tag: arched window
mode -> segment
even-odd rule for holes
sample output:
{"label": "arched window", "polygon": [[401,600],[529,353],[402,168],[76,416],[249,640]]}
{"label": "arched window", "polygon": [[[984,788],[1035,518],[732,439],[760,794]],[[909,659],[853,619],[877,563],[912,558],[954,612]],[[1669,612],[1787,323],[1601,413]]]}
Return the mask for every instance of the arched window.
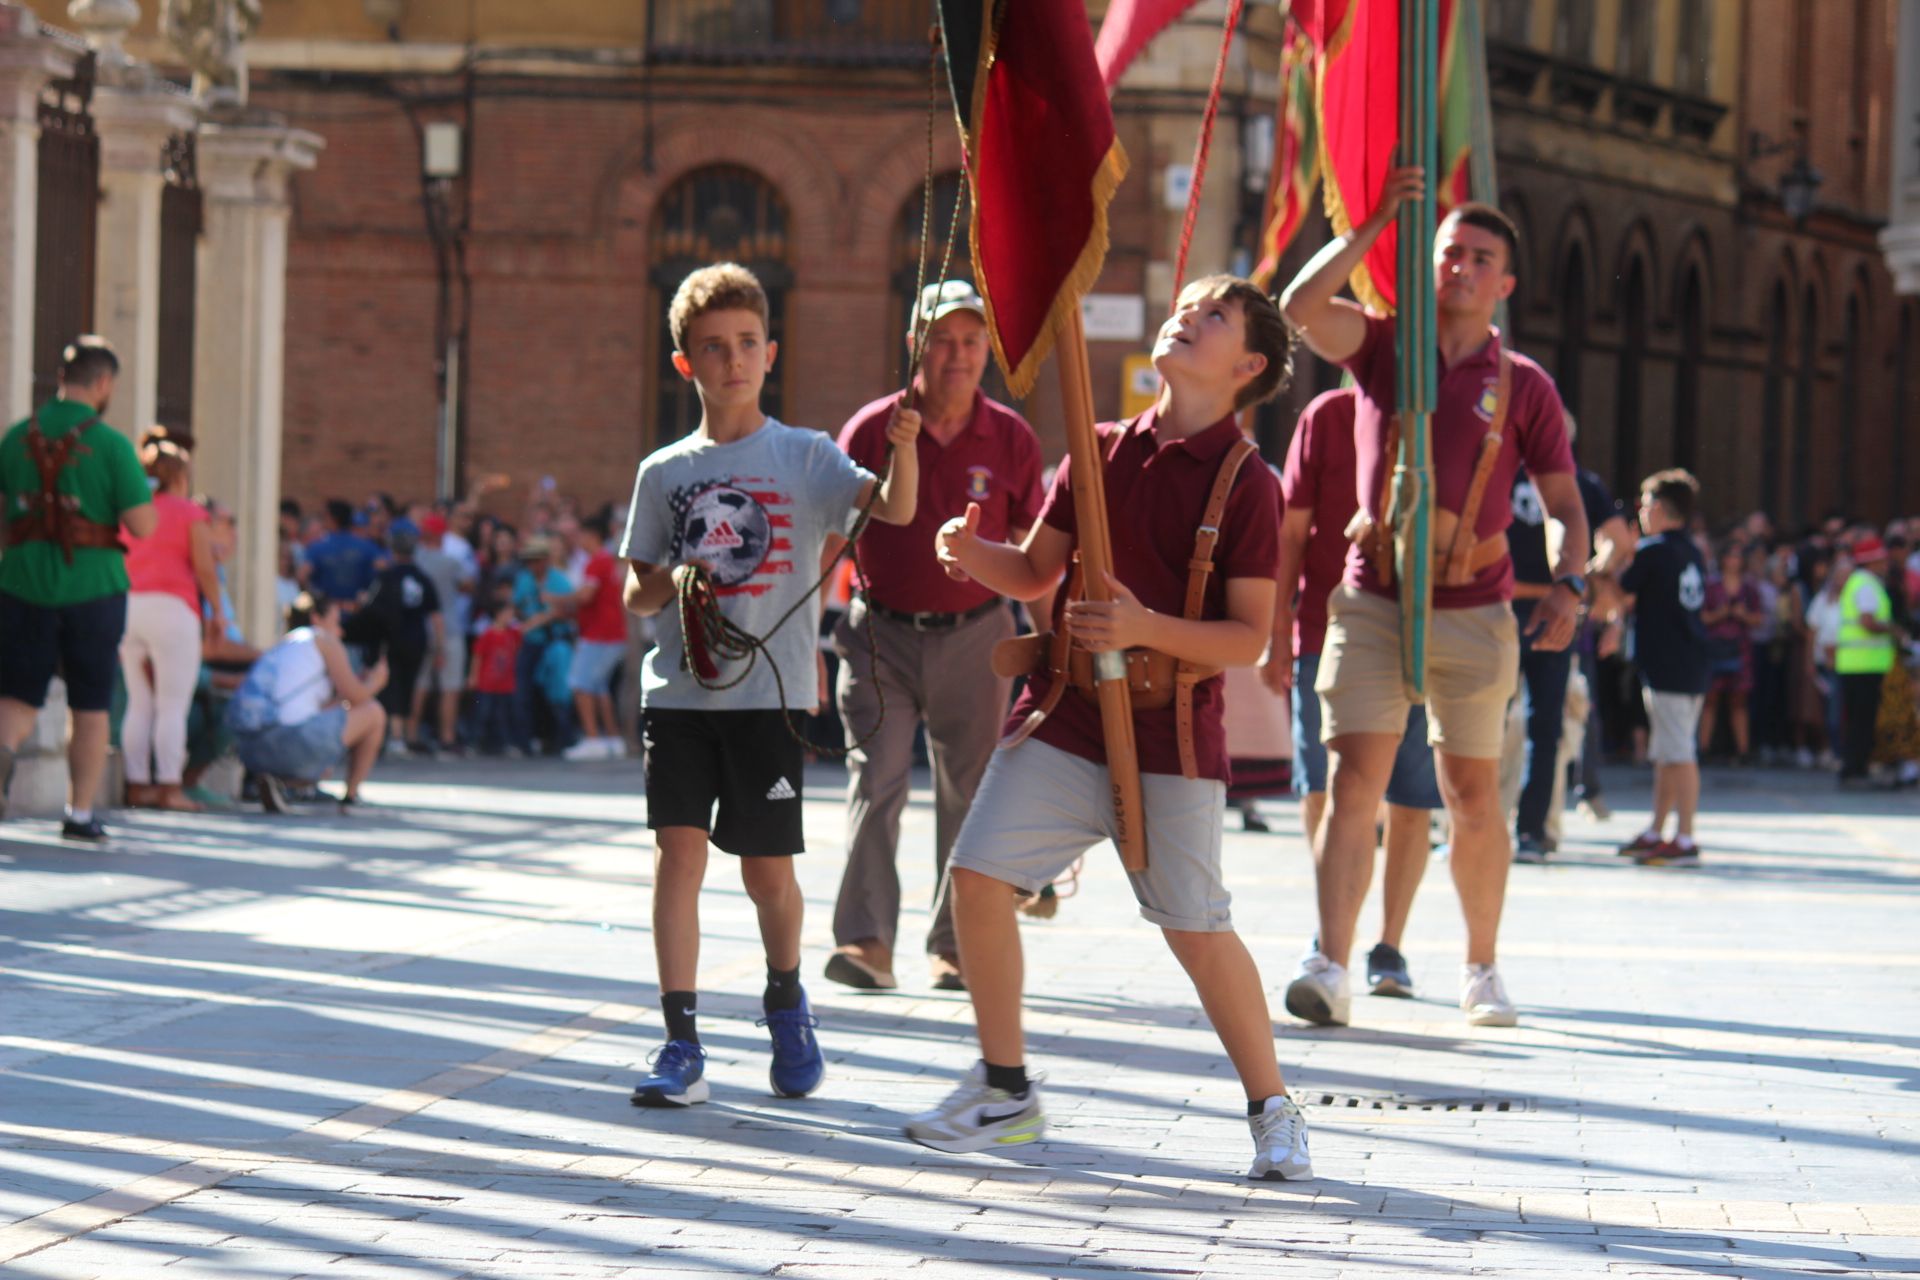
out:
{"label": "arched window", "polygon": [[1784,526],[1795,531],[1804,526],[1810,511],[1809,505],[1817,366],[1818,298],[1813,286],[1808,285],[1802,294],[1792,448],[1786,516]]}
{"label": "arched window", "polygon": [[1712,5],[1709,0],[1680,0],[1675,56],[1674,83],[1680,91],[1703,97],[1710,96],[1712,85]]}
{"label": "arched window", "polygon": [[1617,493],[1636,490],[1640,478],[1640,443],[1642,431],[1644,371],[1648,341],[1646,272],[1643,260],[1636,256],[1630,260],[1620,296],[1621,329],[1622,337],[1619,361],[1612,483]]}
{"label": "arched window", "polygon": [[1699,270],[1690,266],[1683,285],[1679,313],[1680,360],[1676,371],[1672,439],[1673,465],[1693,470],[1697,468],[1700,406],[1700,376],[1705,357],[1706,329],[1704,291]]}
{"label": "arched window", "polygon": [[1862,348],[1864,312],[1859,294],[1848,297],[1843,318],[1843,343],[1839,409],[1836,434],[1838,438],[1836,492],[1830,495],[1827,505],[1852,510],[1861,508],[1859,492],[1854,489],[1855,464],[1860,440],[1859,421],[1861,414],[1860,382],[1863,376]]}
{"label": "arched window", "polygon": [[1565,407],[1579,419],[1583,417],[1582,394],[1582,361],[1587,345],[1587,285],[1583,258],[1577,248],[1569,251],[1562,273],[1560,294],[1561,300],[1560,339],[1556,357],[1556,379]]}
{"label": "arched window", "polygon": [[[785,299],[793,281],[788,261],[788,210],[778,190],[751,169],[715,165],[686,174],[661,197],[650,231],[650,278],[655,290],[654,315],[658,317],[655,414],[649,449],[680,438],[698,426],[701,413],[696,390],[672,368],[673,338],[664,316],[680,283],[695,269],[718,262],[737,261],[754,272],[768,295],[770,314],[769,337],[777,343],[785,333]],[[762,407],[777,418],[783,410],[782,365],[777,361],[763,389]]]}
{"label": "arched window", "polygon": [[1764,372],[1760,456],[1759,489],[1755,506],[1773,516],[1778,512],[1783,449],[1782,445],[1787,354],[1787,330],[1790,301],[1785,283],[1777,283],[1774,289],[1768,313],[1768,348]]}
{"label": "arched window", "polygon": [[1559,0],[1555,10],[1554,52],[1563,58],[1582,63],[1591,63],[1593,55],[1594,0]]}

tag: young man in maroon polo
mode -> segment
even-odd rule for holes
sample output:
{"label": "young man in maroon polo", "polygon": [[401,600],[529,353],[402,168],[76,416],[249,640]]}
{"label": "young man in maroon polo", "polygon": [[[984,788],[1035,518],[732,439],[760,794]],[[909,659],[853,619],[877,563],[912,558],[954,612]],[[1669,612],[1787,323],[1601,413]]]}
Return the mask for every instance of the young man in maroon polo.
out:
{"label": "young man in maroon polo", "polygon": [[[1439,227],[1434,252],[1440,379],[1431,432],[1435,506],[1456,516],[1466,510],[1484,439],[1500,432],[1473,526],[1462,541],[1476,569],[1464,585],[1446,585],[1436,567],[1428,645],[1427,708],[1441,789],[1452,823],[1451,865],[1469,935],[1460,1004],[1473,1025],[1513,1026],[1518,1017],[1494,962],[1512,850],[1498,802],[1498,769],[1506,707],[1516,684],[1519,637],[1510,604],[1515,579],[1504,545],[1514,470],[1524,462],[1547,510],[1567,530],[1555,572],[1557,589],[1534,607],[1527,634],[1535,650],[1563,649],[1572,639],[1585,586],[1580,574],[1589,537],[1559,396],[1550,377],[1531,360],[1506,352],[1491,319],[1514,287],[1519,243],[1510,219],[1486,205],[1456,208]],[[1392,769],[1409,702],[1400,671],[1401,624],[1393,588],[1358,542],[1348,554],[1345,581],[1330,600],[1328,633],[1317,680],[1332,760],[1328,811],[1317,849],[1321,945],[1305,957],[1285,1001],[1295,1015],[1324,1025],[1347,1022],[1349,987],[1346,969],[1372,848],[1375,815]],[[1357,499],[1377,522],[1383,478],[1389,473],[1388,426],[1395,409],[1395,321],[1336,296],[1405,199],[1422,189],[1422,171],[1405,167],[1389,174],[1378,207],[1360,227],[1321,250],[1289,287],[1282,306],[1315,354],[1349,368],[1356,382]],[[1502,404],[1503,361],[1511,381]]]}
{"label": "young man in maroon polo", "polygon": [[[1327,751],[1321,735],[1322,712],[1315,686],[1326,631],[1328,600],[1343,576],[1350,542],[1345,531],[1357,509],[1354,431],[1357,391],[1345,388],[1323,394],[1308,405],[1295,425],[1281,481],[1284,501],[1275,628],[1262,678],[1277,691],[1293,690],[1294,784],[1309,845],[1315,850],[1326,807]],[[1415,895],[1430,857],[1430,813],[1441,805],[1423,705],[1411,707],[1385,792],[1388,809],[1381,935],[1367,958],[1368,987],[1375,996],[1412,997],[1414,980],[1400,946]],[[1364,899],[1372,873],[1372,858],[1361,861],[1359,895]]]}
{"label": "young man in maroon polo", "polygon": [[[1042,455],[1035,432],[1017,412],[986,397],[979,388],[991,354],[982,301],[970,282],[954,280],[928,286],[916,306],[907,339],[929,322],[914,391],[924,426],[918,439],[919,501],[913,523],[899,527],[871,522],[860,543],[866,586],[837,627],[833,641],[842,659],[836,697],[849,742],[874,735],[849,757],[847,862],[833,920],[837,948],[826,964],[826,977],[862,989],[891,989],[901,893],[896,861],[902,814],[910,789],[915,729],[924,721],[933,776],[936,886],[944,886],[947,858],[997,740],[1011,682],[995,675],[989,662],[993,645],[1013,634],[1012,612],[999,594],[974,581],[950,578],[935,559],[934,538],[942,524],[978,504],[984,533],[997,540],[1023,539],[1041,507]],[[840,445],[855,461],[879,474],[885,470],[887,427],[900,399],[896,392],[859,410],[841,430]],[[962,988],[948,896],[938,887],[926,945],[934,987]]]}

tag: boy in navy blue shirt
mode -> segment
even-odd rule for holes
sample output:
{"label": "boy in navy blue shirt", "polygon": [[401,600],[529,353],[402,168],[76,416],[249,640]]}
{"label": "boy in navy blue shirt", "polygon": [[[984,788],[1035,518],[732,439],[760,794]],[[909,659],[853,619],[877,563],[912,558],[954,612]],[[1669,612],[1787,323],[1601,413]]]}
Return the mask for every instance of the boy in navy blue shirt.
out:
{"label": "boy in navy blue shirt", "polygon": [[[1620,577],[1620,587],[1632,600],[1634,653],[1651,727],[1649,757],[1655,767],[1653,812],[1650,827],[1619,851],[1644,865],[1696,865],[1701,855],[1692,833],[1701,788],[1696,745],[1703,698],[1711,683],[1710,651],[1701,612],[1705,594],[1706,568],[1703,557],[1687,532],[1697,503],[1698,481],[1687,471],[1673,468],[1648,477],[1641,486],[1637,516],[1646,535],[1637,545],[1633,560]],[[1663,834],[1669,811],[1676,815],[1676,836],[1668,841]]]}

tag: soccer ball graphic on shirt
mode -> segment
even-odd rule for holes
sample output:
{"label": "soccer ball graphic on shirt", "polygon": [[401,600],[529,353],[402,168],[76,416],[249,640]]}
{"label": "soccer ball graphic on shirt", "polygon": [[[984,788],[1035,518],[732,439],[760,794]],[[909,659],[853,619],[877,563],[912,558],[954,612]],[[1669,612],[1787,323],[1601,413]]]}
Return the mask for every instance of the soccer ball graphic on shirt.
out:
{"label": "soccer ball graphic on shirt", "polygon": [[684,558],[705,561],[715,586],[726,587],[744,582],[761,566],[771,545],[771,522],[765,509],[751,494],[730,485],[717,484],[695,494],[687,504],[683,526],[682,551]]}

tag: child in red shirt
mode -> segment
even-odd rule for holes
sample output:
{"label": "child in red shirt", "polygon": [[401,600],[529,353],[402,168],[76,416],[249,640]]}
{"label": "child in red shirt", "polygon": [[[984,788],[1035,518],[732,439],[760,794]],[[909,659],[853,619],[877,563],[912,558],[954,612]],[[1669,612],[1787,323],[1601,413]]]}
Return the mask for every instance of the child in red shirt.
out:
{"label": "child in red shirt", "polygon": [[516,756],[526,751],[525,735],[515,718],[516,664],[523,637],[511,599],[496,600],[490,626],[475,639],[469,688],[476,693],[476,733],[481,750],[491,752],[504,749]]}

